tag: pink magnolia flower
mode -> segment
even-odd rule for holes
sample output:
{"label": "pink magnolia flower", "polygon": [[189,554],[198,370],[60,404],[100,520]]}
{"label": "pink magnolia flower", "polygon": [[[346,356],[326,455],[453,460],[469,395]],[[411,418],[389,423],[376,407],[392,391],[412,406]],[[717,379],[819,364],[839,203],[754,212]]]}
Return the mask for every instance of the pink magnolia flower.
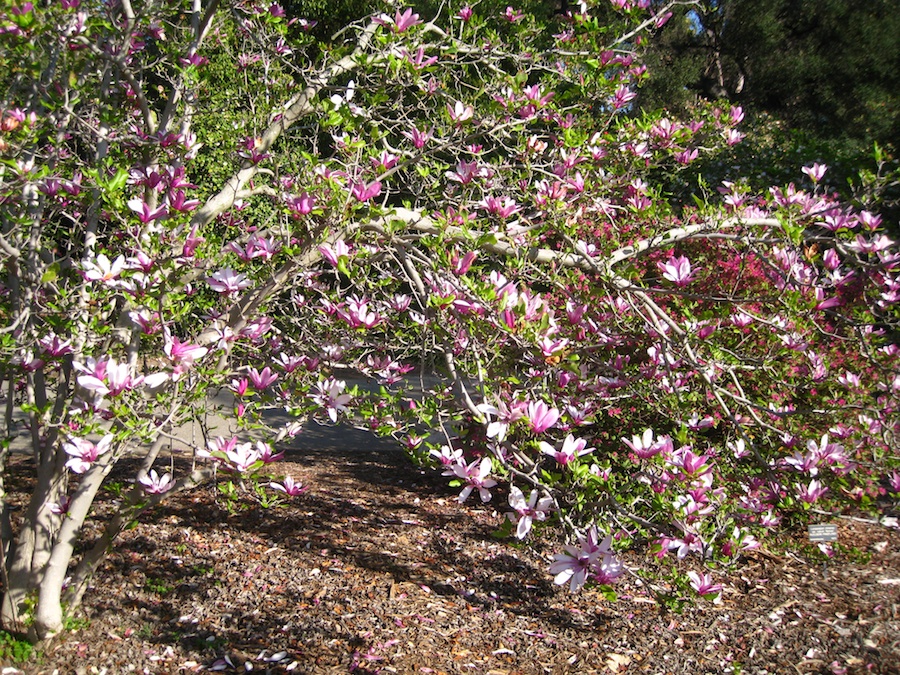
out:
{"label": "pink magnolia flower", "polygon": [[452,121],[457,124],[461,124],[472,119],[474,116],[474,108],[459,101],[455,101],[454,105],[447,103],[447,111]]}
{"label": "pink magnolia flower", "polygon": [[533,433],[538,434],[542,433],[556,424],[560,416],[559,411],[555,408],[551,408],[542,401],[533,401],[528,404],[525,415],[528,420],[531,429]]}
{"label": "pink magnolia flower", "polygon": [[[179,189],[169,194],[167,199],[168,207],[174,211],[184,213],[192,211],[200,204],[200,200],[196,199],[187,199],[184,191]],[[194,229],[196,230],[196,225]]]}
{"label": "pink magnolia flower", "polygon": [[225,268],[217,271],[207,278],[207,282],[212,289],[217,292],[228,296],[232,295],[252,285],[252,282],[243,273],[239,273],[229,268]]}
{"label": "pink magnolia flower", "polygon": [[190,231],[183,246],[182,255],[186,258],[193,257],[198,246],[206,240],[198,234],[198,226],[194,225]]}
{"label": "pink magnolia flower", "polygon": [[505,219],[521,211],[521,208],[514,199],[507,197],[500,198],[489,196],[478,202],[477,205],[492,215]]}
{"label": "pink magnolia flower", "polygon": [[86,260],[82,262],[82,275],[88,281],[99,281],[107,284],[117,279],[125,268],[125,257],[121,255],[111,262],[107,256],[101,253],[97,256],[95,261]]}
{"label": "pink magnolia flower", "polygon": [[662,539],[663,550],[676,551],[676,555],[679,560],[684,559],[690,552],[703,553],[705,545],[699,535],[685,529],[681,538],[667,539]]}
{"label": "pink magnolia flower", "polygon": [[745,136],[746,135],[734,129],[729,129],[724,135],[727,145],[733,146],[739,143],[744,139]]}
{"label": "pink magnolia flower", "polygon": [[642,436],[633,435],[630,441],[625,438],[621,439],[640,459],[649,459],[666,449],[666,454],[672,453],[673,448],[672,439],[668,436],[661,436],[654,440],[654,434],[653,430],[648,428],[643,432]]}
{"label": "pink magnolia flower", "polygon": [[857,234],[854,242],[848,242],[847,247],[857,252],[869,254],[870,253],[877,253],[886,250],[896,243],[885,235],[881,234],[869,240],[861,234]]}
{"label": "pink magnolia flower", "polygon": [[690,580],[690,585],[700,596],[713,595],[718,595],[723,589],[722,584],[713,584],[709,572],[702,575],[690,570],[687,574]]}
{"label": "pink magnolia flower", "polygon": [[127,390],[131,389],[133,385],[140,384],[140,380],[133,383],[130,374],[130,368],[127,362],[119,363],[111,357],[104,363],[101,376],[89,373],[77,377],[78,384],[90,391],[95,392],[101,396],[111,395],[116,396]]}
{"label": "pink magnolia flower", "polygon": [[197,345],[192,345],[185,342],[181,342],[177,336],[172,336],[166,328],[165,337],[164,352],[176,366],[177,375],[180,375],[192,366],[195,361],[205,356],[208,352],[208,348]]}
{"label": "pink magnolia flower", "polygon": [[813,478],[808,485],[804,486],[799,484],[794,484],[797,490],[797,494],[800,500],[809,504],[813,504],[829,490],[819,481]]}
{"label": "pink magnolia flower", "polygon": [[450,466],[449,470],[443,475],[454,475],[466,481],[467,485],[463,489],[458,497],[459,503],[464,503],[473,490],[477,489],[482,502],[486,503],[490,501],[492,496],[489,489],[497,485],[496,481],[488,477],[492,467],[492,463],[490,457],[483,457],[480,461],[476,460],[467,466],[461,461]]}
{"label": "pink magnolia flower", "polygon": [[239,473],[243,473],[249,470],[262,460],[259,450],[250,442],[240,443],[224,451],[226,459],[232,469]]}
{"label": "pink magnolia flower", "polygon": [[453,273],[457,276],[462,276],[466,274],[477,257],[477,253],[474,251],[468,251],[461,259],[458,256],[454,256],[453,263]]}
{"label": "pink magnolia flower", "polygon": [[522,19],[525,16],[522,12],[515,10],[510,6],[507,7],[503,15],[506,19],[512,23],[514,23]]}
{"label": "pink magnolia flower", "polygon": [[231,381],[231,383],[228,388],[235,394],[235,396],[239,398],[244,396],[248,389],[249,385],[249,381],[245,378],[241,378],[240,380],[235,379]]}
{"label": "pink magnolia flower", "polygon": [[360,298],[356,296],[351,296],[345,307],[337,310],[337,315],[349,324],[352,328],[371,328],[381,323],[382,317],[376,312],[369,309],[369,301],[365,298]]}
{"label": "pink magnolia flower", "polygon": [[377,157],[370,158],[370,161],[375,168],[379,168],[386,171],[396,166],[398,160],[397,156],[385,150]]}
{"label": "pink magnolia flower", "polygon": [[894,470],[890,475],[888,480],[890,489],[893,493],[900,493],[900,471]]}
{"label": "pink magnolia flower", "polygon": [[358,202],[365,202],[381,194],[382,187],[382,183],[378,181],[375,181],[367,186],[365,183],[352,183],[350,188],[351,194]]}
{"label": "pink magnolia flower", "polygon": [[739,310],[731,315],[730,320],[732,324],[739,328],[743,328],[748,326],[755,320],[752,316],[742,311]]}
{"label": "pink magnolia flower", "polygon": [[471,18],[473,14],[473,10],[470,6],[466,5],[457,13],[457,17],[461,19],[464,22],[468,22]]}
{"label": "pink magnolia flower", "polygon": [[252,260],[260,257],[264,260],[268,260],[275,256],[281,249],[280,245],[270,239],[252,234],[249,238],[245,247],[243,256],[238,256],[245,260]]}
{"label": "pink magnolia flower", "polygon": [[414,13],[411,8],[407,8],[401,15],[400,9],[396,11],[393,21],[394,25],[394,32],[401,33],[414,26],[422,23],[418,14]]}
{"label": "pink magnolia flower", "polygon": [[332,422],[336,423],[338,413],[347,410],[347,405],[352,399],[352,395],[343,393],[346,386],[346,382],[332,378],[316,383],[317,394],[312,395],[313,401],[326,408],[327,413]]}
{"label": "pink magnolia flower", "polygon": [[[454,464],[462,463],[463,453],[461,449],[457,448],[451,448],[446,445],[442,445],[439,450],[437,449],[432,449],[428,452],[432,457],[436,458],[442,465],[448,467]],[[446,473],[442,475],[454,475],[451,473]]]}
{"label": "pink magnolia flower", "polygon": [[481,178],[486,176],[486,170],[480,167],[477,161],[468,162],[464,160],[460,160],[455,171],[449,171],[445,172],[446,177],[451,181],[458,182],[464,185],[471,183],[476,178]]}
{"label": "pink magnolia flower", "polygon": [[800,170],[805,174],[815,183],[819,183],[827,170],[827,165],[815,163],[810,166],[805,166]]}
{"label": "pink magnolia flower", "polygon": [[284,456],[284,451],[276,453],[271,445],[262,441],[257,441],[255,445],[260,459],[266,464],[272,463],[281,460]]}
{"label": "pink magnolia flower", "polygon": [[305,486],[297,482],[288,474],[281,483],[271,482],[268,485],[272,488],[280,491],[290,496],[298,496],[308,490],[308,486]]}
{"label": "pink magnolia flower", "polygon": [[577,439],[570,433],[564,441],[562,448],[558,450],[547,442],[542,441],[538,444],[542,453],[554,458],[561,465],[566,466],[576,458],[592,452],[595,448],[587,447],[585,439]]}
{"label": "pink magnolia flower", "polygon": [[667,462],[673,466],[681,468],[682,472],[688,476],[697,476],[709,470],[707,463],[709,456],[705,455],[698,455],[694,454],[690,446],[684,446],[676,451]]}
{"label": "pink magnolia flower", "polygon": [[70,499],[67,495],[63,495],[60,499],[60,501],[55,503],[51,503],[48,505],[52,514],[57,515],[65,515],[68,511],[70,504]]}
{"label": "pink magnolia flower", "polygon": [[618,110],[625,107],[628,103],[636,98],[637,94],[626,87],[622,84],[616,91],[610,102],[615,110]]}
{"label": "pink magnolia flower", "polygon": [[672,258],[665,262],[658,262],[657,266],[663,273],[663,277],[680,287],[688,285],[693,279],[693,275],[689,261],[684,255]]}
{"label": "pink magnolia flower", "polygon": [[145,225],[153,221],[166,217],[168,214],[167,208],[165,204],[155,209],[151,209],[143,200],[136,198],[128,201],[127,206],[138,215],[138,219]]}
{"label": "pink magnolia flower", "polygon": [[404,132],[403,135],[404,136],[412,141],[415,148],[418,149],[422,149],[432,136],[432,130],[430,129],[423,131],[415,127],[414,127],[408,132]]}
{"label": "pink magnolia flower", "polygon": [[566,338],[555,338],[549,335],[545,335],[538,344],[544,357],[549,358],[558,353],[563,351],[569,344],[569,340]]}
{"label": "pink magnolia flower", "polygon": [[142,250],[138,249],[133,256],[128,258],[126,261],[126,266],[130,269],[139,270],[145,274],[151,271],[155,263],[155,261],[151,258]]}
{"label": "pink magnolia flower", "polygon": [[538,490],[532,490],[529,498],[526,502],[523,492],[518,488],[512,485],[508,499],[509,506],[515,511],[506,514],[510,521],[517,524],[516,537],[521,540],[525,538],[530,530],[534,520],[544,521],[553,505],[553,500],[549,497],[539,498]]}
{"label": "pink magnolia flower", "polygon": [[250,382],[256,390],[261,392],[265,390],[278,379],[278,374],[271,371],[271,370],[267,365],[261,372],[256,369],[251,367],[248,372]]}
{"label": "pink magnolia flower", "polygon": [[390,299],[389,304],[394,311],[399,313],[407,310],[411,303],[412,299],[410,296],[403,294],[396,294]]}
{"label": "pink magnolia flower", "polygon": [[550,573],[555,575],[554,583],[558,585],[569,583],[571,592],[575,592],[584,585],[590,574],[601,584],[611,583],[623,573],[624,569],[621,563],[616,559],[611,547],[611,536],[607,536],[603,541],[598,543],[596,526],[592,526],[584,536],[578,536],[578,546],[565,546],[565,553],[554,555],[554,562],[550,567]]}
{"label": "pink magnolia flower", "polygon": [[53,357],[58,357],[68,354],[72,352],[71,340],[62,340],[56,334],[52,333],[39,339],[39,344],[46,355]]}
{"label": "pink magnolia flower", "polygon": [[170,473],[165,473],[161,478],[155,470],[151,470],[149,474],[144,474],[138,478],[138,482],[143,486],[146,493],[152,495],[161,495],[171,490],[174,486],[174,480]]}
{"label": "pink magnolia flower", "polygon": [[65,466],[70,469],[73,473],[82,474],[86,472],[90,467],[100,456],[109,451],[114,437],[113,434],[106,434],[96,445],[86,439],[72,438],[65,442],[63,446],[64,450],[70,457]]}
{"label": "pink magnolia flower", "polygon": [[319,246],[318,249],[320,253],[332,266],[337,267],[341,257],[347,258],[350,254],[350,248],[341,238],[333,243],[333,245],[325,244]]}
{"label": "pink magnolia flower", "polygon": [[428,67],[434,64],[438,61],[438,57],[434,56],[426,58],[425,55],[425,50],[421,45],[414,56],[404,52],[407,59],[417,71]]}

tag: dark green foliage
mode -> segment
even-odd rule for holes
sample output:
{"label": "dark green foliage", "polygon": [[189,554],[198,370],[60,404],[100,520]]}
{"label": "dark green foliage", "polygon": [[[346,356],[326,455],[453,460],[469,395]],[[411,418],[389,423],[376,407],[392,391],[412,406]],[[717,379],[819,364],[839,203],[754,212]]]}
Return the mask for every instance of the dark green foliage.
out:
{"label": "dark green foliage", "polygon": [[651,44],[649,58],[651,76],[640,103],[644,107],[684,107],[697,96],[709,99],[726,98],[756,112],[766,112],[796,128],[805,129],[822,138],[875,141],[893,145],[900,136],[900,16],[891,0],[849,2],[842,0],[708,0],[697,7],[683,7]]}

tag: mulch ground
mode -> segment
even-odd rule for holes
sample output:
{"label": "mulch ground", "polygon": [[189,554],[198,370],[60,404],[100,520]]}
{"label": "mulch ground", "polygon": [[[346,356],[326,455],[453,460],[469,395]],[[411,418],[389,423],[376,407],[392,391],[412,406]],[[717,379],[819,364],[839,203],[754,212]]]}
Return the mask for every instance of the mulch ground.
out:
{"label": "mulch ground", "polygon": [[[519,547],[491,536],[501,521],[506,496],[498,492],[486,508],[472,501],[461,507],[439,473],[415,468],[398,451],[348,431],[340,444],[325,433],[311,435],[276,468],[311,486],[307,493],[268,510],[248,501],[230,513],[213,487],[177,496],[148,514],[122,536],[103,567],[69,631],[16,668],[25,673],[186,673],[208,671],[278,673],[662,673],[900,673],[900,531],[871,523],[839,518],[839,541],[845,548],[827,566],[804,555],[805,532],[788,533],[798,544],[776,553],[753,552],[718,580],[727,586],[720,605],[704,602],[675,611],[657,604],[633,578],[620,582],[614,604],[592,590],[573,595],[554,585],[546,569],[558,543],[553,531]],[[116,495],[106,491],[97,507],[100,515],[113,509]],[[648,562],[635,553],[623,556],[631,565]]]}

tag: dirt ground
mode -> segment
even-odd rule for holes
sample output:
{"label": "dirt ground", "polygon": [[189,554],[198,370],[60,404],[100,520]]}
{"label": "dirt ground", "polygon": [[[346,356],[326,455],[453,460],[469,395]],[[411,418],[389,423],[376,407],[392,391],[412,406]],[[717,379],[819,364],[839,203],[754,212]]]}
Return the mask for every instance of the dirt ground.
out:
{"label": "dirt ground", "polygon": [[[213,487],[176,496],[146,515],[118,541],[66,634],[5,673],[186,673],[208,671],[278,673],[651,673],[655,674],[752,673],[900,673],[900,531],[850,518],[838,519],[840,551],[826,569],[803,543],[806,532],[785,533],[797,544],[774,552],[753,552],[719,580],[727,585],[720,605],[703,602],[674,611],[656,603],[635,579],[622,580],[615,603],[592,591],[574,594],[554,585],[547,569],[558,540],[552,531],[522,546],[492,537],[505,511],[505,495],[498,492],[486,508],[472,499],[461,507],[439,472],[419,470],[389,447],[349,431],[341,443],[313,433],[274,468],[310,486],[309,492],[268,509],[248,501],[230,513]],[[112,510],[117,494],[107,490],[98,505],[100,515]],[[646,552],[625,553],[626,564],[647,563]],[[26,486],[27,466],[21,464],[22,487]]]}

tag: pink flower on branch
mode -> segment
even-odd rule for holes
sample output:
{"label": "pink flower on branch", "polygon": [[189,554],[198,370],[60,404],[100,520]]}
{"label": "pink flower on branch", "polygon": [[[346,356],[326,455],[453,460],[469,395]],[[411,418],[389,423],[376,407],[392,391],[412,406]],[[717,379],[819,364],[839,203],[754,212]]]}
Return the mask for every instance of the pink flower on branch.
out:
{"label": "pink flower on branch", "polygon": [[114,359],[110,358],[95,370],[100,371],[100,375],[90,373],[87,368],[76,363],[75,368],[87,373],[78,377],[77,381],[80,386],[101,396],[111,395],[116,396],[140,383],[142,379],[133,382],[130,376],[130,368],[128,363],[119,363]]}
{"label": "pink flower on branch", "polygon": [[145,225],[153,221],[166,217],[168,213],[166,205],[161,206],[155,209],[151,209],[149,205],[142,200],[136,198],[128,201],[127,206],[138,215],[138,219]]}
{"label": "pink flower on branch", "polygon": [[512,485],[508,499],[508,503],[514,511],[506,514],[508,519],[517,525],[516,532],[516,537],[521,540],[526,537],[532,526],[533,520],[544,521],[553,505],[553,500],[549,497],[539,498],[538,490],[532,490],[529,498],[526,502],[523,492],[518,488]]}
{"label": "pink flower on branch", "polygon": [[800,170],[805,174],[815,183],[819,183],[827,170],[828,166],[819,163],[815,163],[810,166],[805,166]]}
{"label": "pink flower on branch", "polygon": [[172,336],[166,328],[165,337],[164,352],[175,366],[172,379],[176,380],[184,373],[193,366],[195,360],[199,360],[209,352],[208,348],[202,346],[181,342],[177,336]]}
{"label": "pink flower on branch", "polygon": [[654,440],[654,433],[652,429],[646,429],[641,436],[633,435],[630,441],[625,438],[621,439],[640,459],[649,459],[665,450],[667,455],[671,453],[673,449],[673,444],[671,438],[667,436],[661,436]]}
{"label": "pink flower on branch", "polygon": [[114,261],[110,261],[107,255],[100,253],[94,261],[88,260],[83,261],[81,266],[83,278],[88,281],[99,281],[106,284],[109,284],[117,279],[125,268],[126,264],[125,256],[120,255]]}
{"label": "pink flower on branch", "polygon": [[554,458],[560,465],[565,466],[569,464],[576,458],[593,452],[594,448],[590,447],[586,447],[586,441],[583,439],[577,439],[570,433],[564,441],[562,448],[558,450],[547,442],[542,441],[538,444],[542,453]]}
{"label": "pink flower on branch", "polygon": [[518,10],[514,10],[512,6],[507,6],[506,10],[504,11],[503,15],[510,23],[515,23],[524,18],[524,14]]}
{"label": "pink flower on branch", "polygon": [[625,107],[633,100],[637,97],[637,94],[623,85],[618,88],[613,97],[609,100],[614,110],[618,110]]}
{"label": "pink flower on branch", "polygon": [[[429,455],[438,460],[442,466],[448,467],[454,464],[461,463],[463,458],[463,453],[461,449],[457,448],[451,448],[447,445],[443,445],[438,449],[433,449],[429,450]],[[454,475],[451,473],[446,473],[443,475]]]}
{"label": "pink flower on branch", "polygon": [[474,108],[457,100],[452,106],[449,102],[447,105],[447,111],[452,121],[458,125],[462,124],[473,119],[474,115]]}
{"label": "pink flower on branch", "polygon": [[689,260],[684,255],[672,258],[665,262],[658,262],[657,266],[662,273],[664,278],[681,287],[688,285],[693,281],[693,274]]}
{"label": "pink flower on branch", "polygon": [[312,395],[313,401],[325,408],[329,417],[333,423],[337,422],[338,413],[343,412],[347,410],[347,404],[353,399],[350,394],[343,393],[346,386],[346,382],[332,378],[327,378],[329,379],[316,383],[316,393]]}
{"label": "pink flower on branch", "polygon": [[225,456],[230,468],[239,473],[244,473],[258,466],[262,463],[262,459],[258,449],[254,447],[252,443],[247,442],[239,444],[236,444],[231,448],[225,451]]}
{"label": "pink flower on branch", "polygon": [[84,474],[96,460],[111,449],[114,435],[108,434],[95,444],[86,439],[72,438],[64,443],[63,449],[70,457],[65,466],[75,474]]}
{"label": "pink flower on branch", "polygon": [[376,181],[367,185],[364,183],[352,183],[350,190],[352,196],[359,202],[366,202],[381,194],[382,186],[382,182]]}
{"label": "pink flower on branch", "polygon": [[596,527],[592,526],[584,536],[578,536],[578,546],[565,546],[565,553],[554,555],[554,562],[548,571],[555,576],[554,583],[558,585],[569,583],[570,591],[574,593],[583,586],[590,577],[603,584],[610,584],[623,573],[624,569],[621,563],[616,559],[611,547],[611,537],[607,535],[601,543],[597,541],[598,535]]}
{"label": "pink flower on branch", "polygon": [[145,473],[138,478],[138,483],[143,486],[145,493],[152,495],[159,495],[164,494],[169,491],[174,487],[174,481],[170,473],[165,473],[161,478],[155,470],[151,470],[149,474]]}
{"label": "pink flower on branch", "polygon": [[550,408],[547,404],[542,401],[533,401],[528,404],[526,411],[525,416],[533,433],[539,434],[554,426],[558,420],[560,415],[559,411],[555,408]]}
{"label": "pink flower on branch", "polygon": [[271,370],[267,365],[261,372],[254,368],[250,368],[248,372],[249,379],[254,389],[260,392],[265,391],[271,385],[278,380],[278,374],[271,371]]}
{"label": "pink flower on branch", "polygon": [[507,197],[497,198],[499,197],[488,196],[476,204],[492,215],[505,219],[521,211],[521,208],[514,199]]}
{"label": "pink flower on branch", "polygon": [[450,466],[448,470],[442,475],[454,475],[468,483],[461,492],[458,499],[460,503],[464,503],[473,490],[477,489],[482,502],[486,503],[491,500],[492,496],[489,489],[497,485],[496,481],[488,477],[492,467],[492,463],[490,457],[483,457],[480,461],[476,460],[467,465],[460,461]]}
{"label": "pink flower on branch", "polygon": [[212,274],[212,276],[207,278],[207,282],[212,289],[218,293],[228,296],[233,295],[246,288],[252,285],[252,283],[245,274],[236,272],[228,267]]}
{"label": "pink flower on branch", "polygon": [[800,500],[808,504],[813,504],[828,491],[827,487],[823,485],[820,481],[813,479],[806,486],[799,484],[795,484],[795,488],[797,489],[797,495]]}
{"label": "pink flower on branch", "polygon": [[403,136],[412,141],[415,148],[421,150],[432,137],[432,129],[425,130],[421,130],[414,126],[409,132],[403,132]]}
{"label": "pink flower on branch", "polygon": [[187,199],[184,190],[174,190],[167,198],[168,207],[174,211],[184,213],[194,210],[201,202],[197,199]]}
{"label": "pink flower on branch", "polygon": [[709,573],[699,574],[690,570],[687,574],[690,580],[691,587],[701,596],[713,595],[718,596],[723,589],[722,584],[713,584]]}
{"label": "pink flower on branch", "polygon": [[401,33],[412,27],[422,23],[418,14],[414,13],[411,8],[407,8],[401,15],[400,9],[396,11],[393,21],[394,27],[393,29],[395,33]]}
{"label": "pink flower on branch", "polygon": [[350,248],[344,241],[339,239],[331,245],[327,243],[319,246],[318,250],[325,260],[330,263],[333,267],[338,267],[341,258],[348,258],[350,254]]}
{"label": "pink flower on branch", "polygon": [[308,490],[308,486],[305,486],[297,482],[288,474],[281,483],[273,482],[268,483],[269,487],[282,492],[290,496],[299,496]]}

